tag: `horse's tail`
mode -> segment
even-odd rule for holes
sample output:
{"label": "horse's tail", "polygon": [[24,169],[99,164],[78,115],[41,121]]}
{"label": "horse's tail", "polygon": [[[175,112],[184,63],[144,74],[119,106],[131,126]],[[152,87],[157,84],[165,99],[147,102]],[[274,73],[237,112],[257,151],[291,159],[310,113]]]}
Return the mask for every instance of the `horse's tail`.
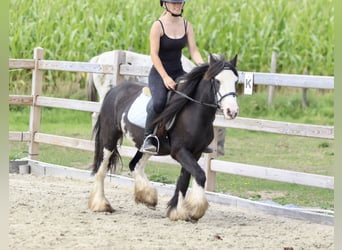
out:
{"label": "horse's tail", "polygon": [[[86,85],[87,91],[88,101],[98,101],[97,94],[97,90],[96,90],[93,78],[93,73],[89,73],[91,72],[87,73],[86,81]],[[98,59],[98,56],[94,56],[90,61],[90,63],[97,63]]]}
{"label": "horse's tail", "polygon": [[[101,138],[101,114],[100,112],[97,120],[93,128],[92,134],[92,138],[96,139],[95,140],[95,146],[93,162],[92,167],[92,175],[96,174],[103,160],[104,152],[104,147],[103,138]],[[114,170],[115,173],[116,169],[116,166],[118,161],[122,162],[122,160],[117,147],[118,141],[122,144],[123,134],[121,133],[116,133],[120,135],[117,139],[112,141],[113,149],[107,149],[112,151],[112,154],[108,162],[108,170],[110,171]]]}
{"label": "horse's tail", "polygon": [[93,102],[97,101],[97,96],[96,89],[94,85],[93,78],[93,73],[87,73],[86,84],[87,82],[87,91],[88,101],[93,101]]}
{"label": "horse's tail", "polygon": [[100,135],[100,114],[99,115],[93,128],[92,134],[92,138],[95,138],[95,146],[93,162],[92,167],[92,174],[98,173],[97,172],[99,168],[99,163],[102,161],[103,157],[103,150],[101,150]]}

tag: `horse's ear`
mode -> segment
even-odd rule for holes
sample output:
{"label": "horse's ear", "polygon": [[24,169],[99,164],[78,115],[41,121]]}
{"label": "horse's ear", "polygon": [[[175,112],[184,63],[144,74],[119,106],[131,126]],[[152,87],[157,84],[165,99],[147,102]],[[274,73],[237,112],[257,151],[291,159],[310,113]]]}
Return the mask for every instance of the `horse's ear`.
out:
{"label": "horse's ear", "polygon": [[232,58],[230,62],[235,68],[237,64],[237,61],[238,55],[236,54],[233,59]]}
{"label": "horse's ear", "polygon": [[211,64],[224,59],[222,55],[218,54],[214,54],[210,53],[209,56],[209,63]]}
{"label": "horse's ear", "polygon": [[214,55],[210,53],[209,56],[209,64],[211,64],[215,62],[216,60],[215,55]]}

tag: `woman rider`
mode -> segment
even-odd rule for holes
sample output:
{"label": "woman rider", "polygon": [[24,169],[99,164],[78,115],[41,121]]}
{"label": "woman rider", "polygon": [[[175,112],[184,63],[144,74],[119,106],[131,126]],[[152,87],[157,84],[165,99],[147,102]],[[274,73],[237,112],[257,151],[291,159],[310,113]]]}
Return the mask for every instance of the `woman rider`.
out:
{"label": "woman rider", "polygon": [[165,10],[159,19],[153,23],[150,32],[150,54],[153,65],[150,71],[148,81],[152,97],[147,108],[147,115],[144,135],[145,139],[141,151],[147,153],[156,154],[157,150],[156,141],[153,135],[154,126],[151,124],[158,114],[162,112],[165,106],[167,98],[167,94],[169,90],[175,89],[176,84],[175,82],[177,78],[185,74],[181,61],[182,53],[182,49],[187,46],[192,60],[198,65],[204,63],[201,55],[196,45],[194,32],[191,24],[182,17],[183,8],[186,0],[160,0],[160,4]]}

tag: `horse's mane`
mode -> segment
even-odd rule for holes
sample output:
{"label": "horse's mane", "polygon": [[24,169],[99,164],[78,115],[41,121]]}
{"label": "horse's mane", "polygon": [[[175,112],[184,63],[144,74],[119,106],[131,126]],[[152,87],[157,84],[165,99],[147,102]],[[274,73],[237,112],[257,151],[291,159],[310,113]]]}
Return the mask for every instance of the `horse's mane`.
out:
{"label": "horse's mane", "polygon": [[[206,63],[200,65],[194,68],[188,73],[179,78],[177,86],[177,90],[190,97],[193,97],[197,89],[198,85],[202,80],[202,79],[208,81],[220,73],[227,64],[223,57],[219,57],[219,58],[210,64]],[[189,100],[183,96],[173,92],[167,104],[162,113],[160,113],[153,123],[156,124],[161,122],[163,124],[172,119],[175,114],[180,111]]]}

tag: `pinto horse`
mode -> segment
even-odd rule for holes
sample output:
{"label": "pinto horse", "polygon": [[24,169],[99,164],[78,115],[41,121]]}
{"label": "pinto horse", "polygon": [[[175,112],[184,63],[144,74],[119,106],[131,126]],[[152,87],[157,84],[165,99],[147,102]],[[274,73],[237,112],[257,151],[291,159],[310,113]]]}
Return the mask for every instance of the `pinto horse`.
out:
{"label": "pinto horse", "polygon": [[[196,221],[203,217],[208,207],[208,202],[205,195],[205,189],[206,176],[198,161],[203,151],[211,142],[214,136],[213,123],[217,109],[222,111],[225,119],[235,119],[239,112],[236,93],[236,85],[238,81],[238,73],[236,69],[237,55],[231,60],[227,61],[221,56],[210,55],[209,62],[196,67],[179,79],[176,90],[172,92],[165,108],[159,115],[154,122],[156,126],[156,134],[159,140],[159,148],[158,155],[171,155],[181,166],[180,175],[177,181],[174,195],[168,203],[167,214],[170,220],[177,220]],[[134,82],[126,82],[116,86],[109,90],[103,101],[99,115],[93,131],[95,138],[95,150],[92,172],[95,176],[94,186],[89,199],[89,206],[92,211],[103,212],[114,212],[104,193],[104,179],[108,171],[115,167],[120,158],[118,147],[122,141],[124,135],[131,140],[138,150],[128,165],[135,179],[135,188],[134,193],[136,202],[144,204],[154,209],[158,202],[157,191],[149,181],[144,171],[147,162],[151,155],[139,151],[144,139],[144,122],[140,123],[136,119],[138,115],[146,117],[146,107],[151,99],[144,93],[147,85]],[[192,189],[187,193],[191,177],[193,178]],[[140,111],[132,111],[140,107]]]}

